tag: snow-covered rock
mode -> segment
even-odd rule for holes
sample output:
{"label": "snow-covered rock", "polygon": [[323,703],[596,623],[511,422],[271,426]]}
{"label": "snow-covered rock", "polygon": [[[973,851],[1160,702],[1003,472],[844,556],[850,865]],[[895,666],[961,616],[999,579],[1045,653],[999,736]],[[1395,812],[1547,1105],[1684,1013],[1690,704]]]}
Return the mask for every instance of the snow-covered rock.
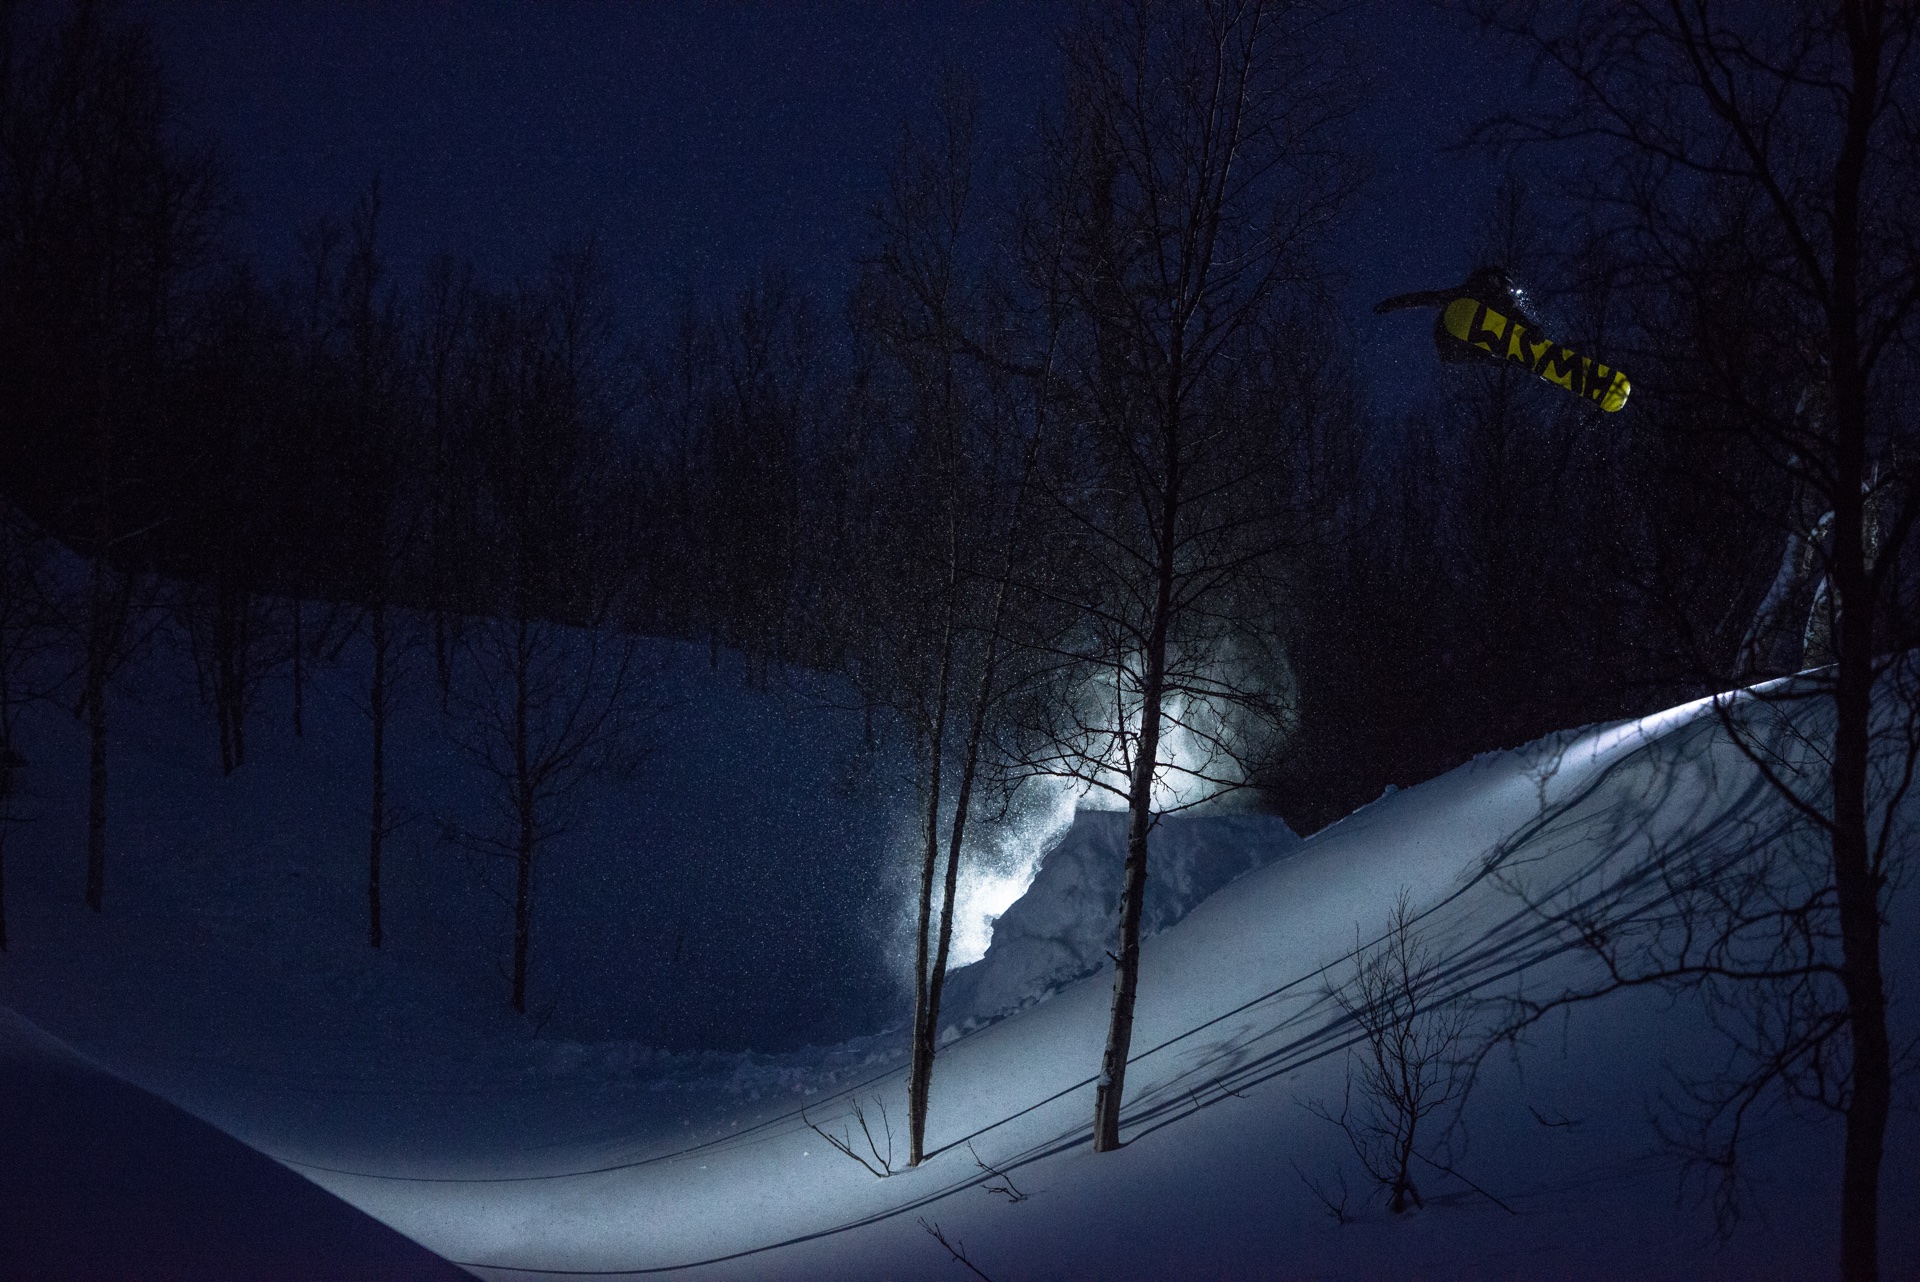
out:
{"label": "snow-covered rock", "polygon": [[[1101,968],[1118,944],[1117,908],[1123,884],[1128,815],[1124,811],[1081,809],[1056,845],[1047,852],[1030,887],[994,924],[991,942],[984,959],[949,973],[942,1002],[943,1037],[951,1037],[1033,1003]],[[1175,815],[1162,817],[1150,836],[1147,888],[1142,917],[1142,938],[1148,938],[1179,921],[1199,902],[1234,879],[1294,850],[1302,840],[1278,817],[1243,813],[1220,815]]]}

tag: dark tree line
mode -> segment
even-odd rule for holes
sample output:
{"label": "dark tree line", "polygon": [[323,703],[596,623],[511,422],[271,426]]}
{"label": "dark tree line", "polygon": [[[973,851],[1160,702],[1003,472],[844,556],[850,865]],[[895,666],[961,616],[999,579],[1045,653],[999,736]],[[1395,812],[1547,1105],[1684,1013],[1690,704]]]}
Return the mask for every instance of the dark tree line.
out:
{"label": "dark tree line", "polygon": [[156,55],[143,29],[116,22],[97,5],[81,5],[33,39],[10,6],[0,36],[0,145],[5,157],[0,257],[6,275],[0,334],[7,355],[0,383],[10,420],[2,457],[12,492],[91,563],[88,585],[59,615],[79,657],[76,711],[88,720],[91,751],[85,894],[89,907],[100,908],[105,886],[109,686],[140,640],[143,575],[165,507],[162,460],[169,404],[155,393],[182,359],[187,272],[207,252],[214,214],[213,170],[208,153],[182,148],[170,137],[170,103]]}
{"label": "dark tree line", "polygon": [[[270,681],[291,688],[293,731],[301,733],[310,665],[364,652],[367,676],[359,700],[369,733],[368,940],[382,944],[382,851],[397,816],[386,786],[386,744],[397,693],[419,648],[431,647],[442,691],[481,729],[463,739],[485,763],[520,762],[500,783],[523,885],[537,845],[559,827],[554,795],[611,758],[634,692],[624,660],[587,683],[603,707],[547,725],[555,678],[532,659],[545,629],[609,627],[627,638],[648,618],[633,570],[647,538],[644,458],[622,431],[635,380],[610,320],[591,247],[558,254],[537,278],[490,290],[455,263],[436,263],[418,284],[393,281],[382,253],[377,179],[340,226],[323,220],[297,234],[297,268],[274,280],[221,250],[223,196],[211,151],[182,140],[148,35],[106,4],[80,3],[56,11],[0,12],[0,283],[5,417],[0,429],[8,519],[6,760],[26,760],[11,738],[25,693],[62,697],[88,723],[91,752],[85,903],[103,907],[107,851],[108,714],[116,676],[163,632],[188,647],[227,773],[245,767],[250,722]],[[523,1005],[530,906],[523,892],[514,917],[514,1002]],[[67,546],[87,568],[83,583],[51,571],[45,535]],[[504,618],[519,629],[503,686],[492,625]],[[15,817],[15,766],[7,766],[8,823]],[[507,720],[489,719],[488,693],[509,706]]]}

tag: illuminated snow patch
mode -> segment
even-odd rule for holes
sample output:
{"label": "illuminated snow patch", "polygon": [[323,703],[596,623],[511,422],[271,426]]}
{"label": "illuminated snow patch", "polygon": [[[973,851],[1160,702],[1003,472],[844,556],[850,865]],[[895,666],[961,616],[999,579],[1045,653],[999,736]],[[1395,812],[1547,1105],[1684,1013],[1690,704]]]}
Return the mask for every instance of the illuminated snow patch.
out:
{"label": "illuminated snow patch", "polygon": [[1730,701],[1742,696],[1744,692],[1735,692],[1704,697],[1660,711],[1638,720],[1622,722],[1597,731],[1581,744],[1589,761],[1597,761],[1623,747],[1631,749],[1660,738],[1699,715],[1717,700]]}

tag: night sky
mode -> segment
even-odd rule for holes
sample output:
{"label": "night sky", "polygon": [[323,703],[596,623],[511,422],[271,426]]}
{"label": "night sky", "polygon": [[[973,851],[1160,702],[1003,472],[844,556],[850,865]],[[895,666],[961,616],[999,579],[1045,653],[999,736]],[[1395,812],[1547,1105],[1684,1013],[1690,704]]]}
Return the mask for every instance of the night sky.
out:
{"label": "night sky", "polygon": [[[249,3],[137,4],[156,30],[189,127],[217,140],[238,207],[228,243],[272,272],[291,264],[297,230],[322,214],[343,222],[374,172],[383,182],[386,245],[398,279],[407,281],[427,254],[445,249],[473,261],[482,278],[499,283],[536,266],[552,251],[596,235],[623,312],[643,325],[684,299],[715,303],[771,263],[785,267],[832,311],[867,237],[866,215],[908,113],[924,111],[943,63],[970,73],[982,88],[981,137],[990,155],[1007,157],[1032,144],[1035,119],[1058,95],[1055,35],[1072,6],[1058,3],[780,4]],[[1496,162],[1446,150],[1526,69],[1444,6],[1397,0],[1356,5],[1329,32],[1359,49],[1372,86],[1352,136],[1374,179],[1346,222],[1334,265],[1349,275],[1347,317],[1359,339],[1384,408],[1427,377],[1422,323],[1374,320],[1367,306],[1388,293],[1455,282],[1471,267],[1477,223],[1499,176]]]}

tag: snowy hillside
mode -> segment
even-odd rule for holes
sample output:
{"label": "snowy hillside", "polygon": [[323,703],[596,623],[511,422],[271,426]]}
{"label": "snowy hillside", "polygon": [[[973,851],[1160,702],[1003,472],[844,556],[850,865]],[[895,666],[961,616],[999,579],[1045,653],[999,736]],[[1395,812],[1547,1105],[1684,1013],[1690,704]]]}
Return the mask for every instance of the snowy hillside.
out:
{"label": "snowy hillside", "polygon": [[0,1009],[0,1180],[0,1276],[23,1279],[189,1277],[205,1282],[275,1280],[423,1282],[469,1276],[255,1151],[164,1101],[115,1078],[10,1012]]}
{"label": "snowy hillside", "polygon": [[[103,1064],[219,1127],[483,1278],[676,1273],[704,1279],[971,1277],[921,1225],[936,1225],[990,1278],[1808,1276],[1831,1272],[1839,1127],[1830,1116],[1774,1112],[1755,1120],[1747,1153],[1754,1212],[1724,1248],[1646,1119],[1668,1075],[1713,1063],[1725,1048],[1695,1002],[1648,991],[1590,1006],[1485,1063],[1445,1173],[1423,1172],[1424,1210],[1394,1218],[1366,1188],[1340,1131],[1308,1105],[1339,1109],[1353,1027],[1330,995],[1406,889],[1452,995],[1550,991],[1588,965],[1518,897],[1605,883],[1654,846],[1719,858],[1792,838],[1786,814],[1701,705],[1546,739],[1385,798],[1304,842],[1258,816],[1192,818],[1157,833],[1156,934],[1145,945],[1121,1152],[1094,1156],[1087,1139],[1110,986],[1089,926],[1117,883],[1119,816],[1083,813],[1040,868],[1031,897],[1000,913],[985,961],[955,972],[946,1024],[977,1027],[947,1042],[935,1067],[927,1164],[880,1180],[829,1147],[860,1103],[884,1145],[883,1105],[904,1155],[905,1048],[875,1013],[897,1008],[900,797],[883,763],[848,781],[857,720],[749,692],[691,669],[649,777],[606,786],[553,864],[535,955],[546,1022],[506,1011],[497,973],[498,917],[482,887],[453,903],[427,897],[427,868],[459,861],[418,824],[413,889],[399,872],[393,945],[374,957],[355,932],[360,829],[354,720],[343,711],[294,740],[262,735],[261,759],[226,781],[207,765],[207,729],[124,715],[107,914],[78,908],[77,742],[36,763],[48,808],[10,860],[15,949],[0,959],[0,1001]],[[1913,1112],[1895,1112],[1884,1188],[1886,1277],[1920,1271],[1920,1231],[1895,1209],[1920,1200]],[[410,766],[419,809],[461,805],[458,766],[432,749],[431,708],[417,708]],[[1902,898],[1886,945],[1896,1003],[1920,980],[1920,935]],[[1334,1190],[1345,1179],[1354,1223],[1336,1225],[1306,1181]],[[818,738],[794,744],[793,718],[824,718]],[[1912,1005],[1895,1005],[1896,1035],[1913,1036]]]}
{"label": "snowy hillside", "polygon": [[[1428,1174],[1426,1211],[1398,1220],[1356,1198],[1357,1223],[1333,1226],[1298,1172],[1330,1181],[1345,1157],[1343,1137],[1302,1103],[1338,1101],[1348,1028],[1323,989],[1361,940],[1378,936],[1394,889],[1408,888],[1456,991],[1549,984],[1582,962],[1515,905],[1487,858],[1545,884],[1595,876],[1655,838],[1710,849],[1778,834],[1776,806],[1699,705],[1630,725],[1599,728],[1474,762],[1433,783],[1385,799],[1224,889],[1146,946],[1123,1152],[1095,1157],[1085,1138],[1107,991],[1098,976],[947,1047],[937,1068],[930,1140],[939,1153],[922,1168],[880,1180],[828,1148],[809,1121],[839,1132],[855,1099],[902,1111],[903,1075],[879,1065],[865,1082],[797,1076],[781,1100],[742,1101],[716,1093],[687,1116],[679,1139],[612,1129],[543,1155],[535,1175],[528,1154],[428,1168],[400,1151],[362,1173],[319,1172],[328,1187],[492,1277],[688,1268],[698,1277],[836,1278],[964,1276],[919,1222],[937,1223],[989,1277],[1563,1276],[1802,1277],[1830,1269],[1837,1128],[1828,1121],[1770,1116],[1749,1139],[1757,1216],[1723,1249],[1709,1243],[1704,1212],[1676,1201],[1677,1171],[1644,1122],[1647,1103],[1665,1083],[1659,1064],[1704,1065],[1722,1050],[1696,1008],[1648,993],[1587,1010],[1511,1058],[1491,1060],[1475,1094],[1455,1166],[1501,1205],[1456,1179]],[[1914,1118],[1905,1115],[1891,1136],[1886,1206],[1910,1205],[1914,1194]],[[1920,1259],[1920,1234],[1894,1217],[1886,1245],[1889,1277],[1909,1274]],[[1910,984],[1916,972],[1912,931],[1895,943],[1894,976]],[[1011,1177],[1023,1200],[988,1191]]]}

